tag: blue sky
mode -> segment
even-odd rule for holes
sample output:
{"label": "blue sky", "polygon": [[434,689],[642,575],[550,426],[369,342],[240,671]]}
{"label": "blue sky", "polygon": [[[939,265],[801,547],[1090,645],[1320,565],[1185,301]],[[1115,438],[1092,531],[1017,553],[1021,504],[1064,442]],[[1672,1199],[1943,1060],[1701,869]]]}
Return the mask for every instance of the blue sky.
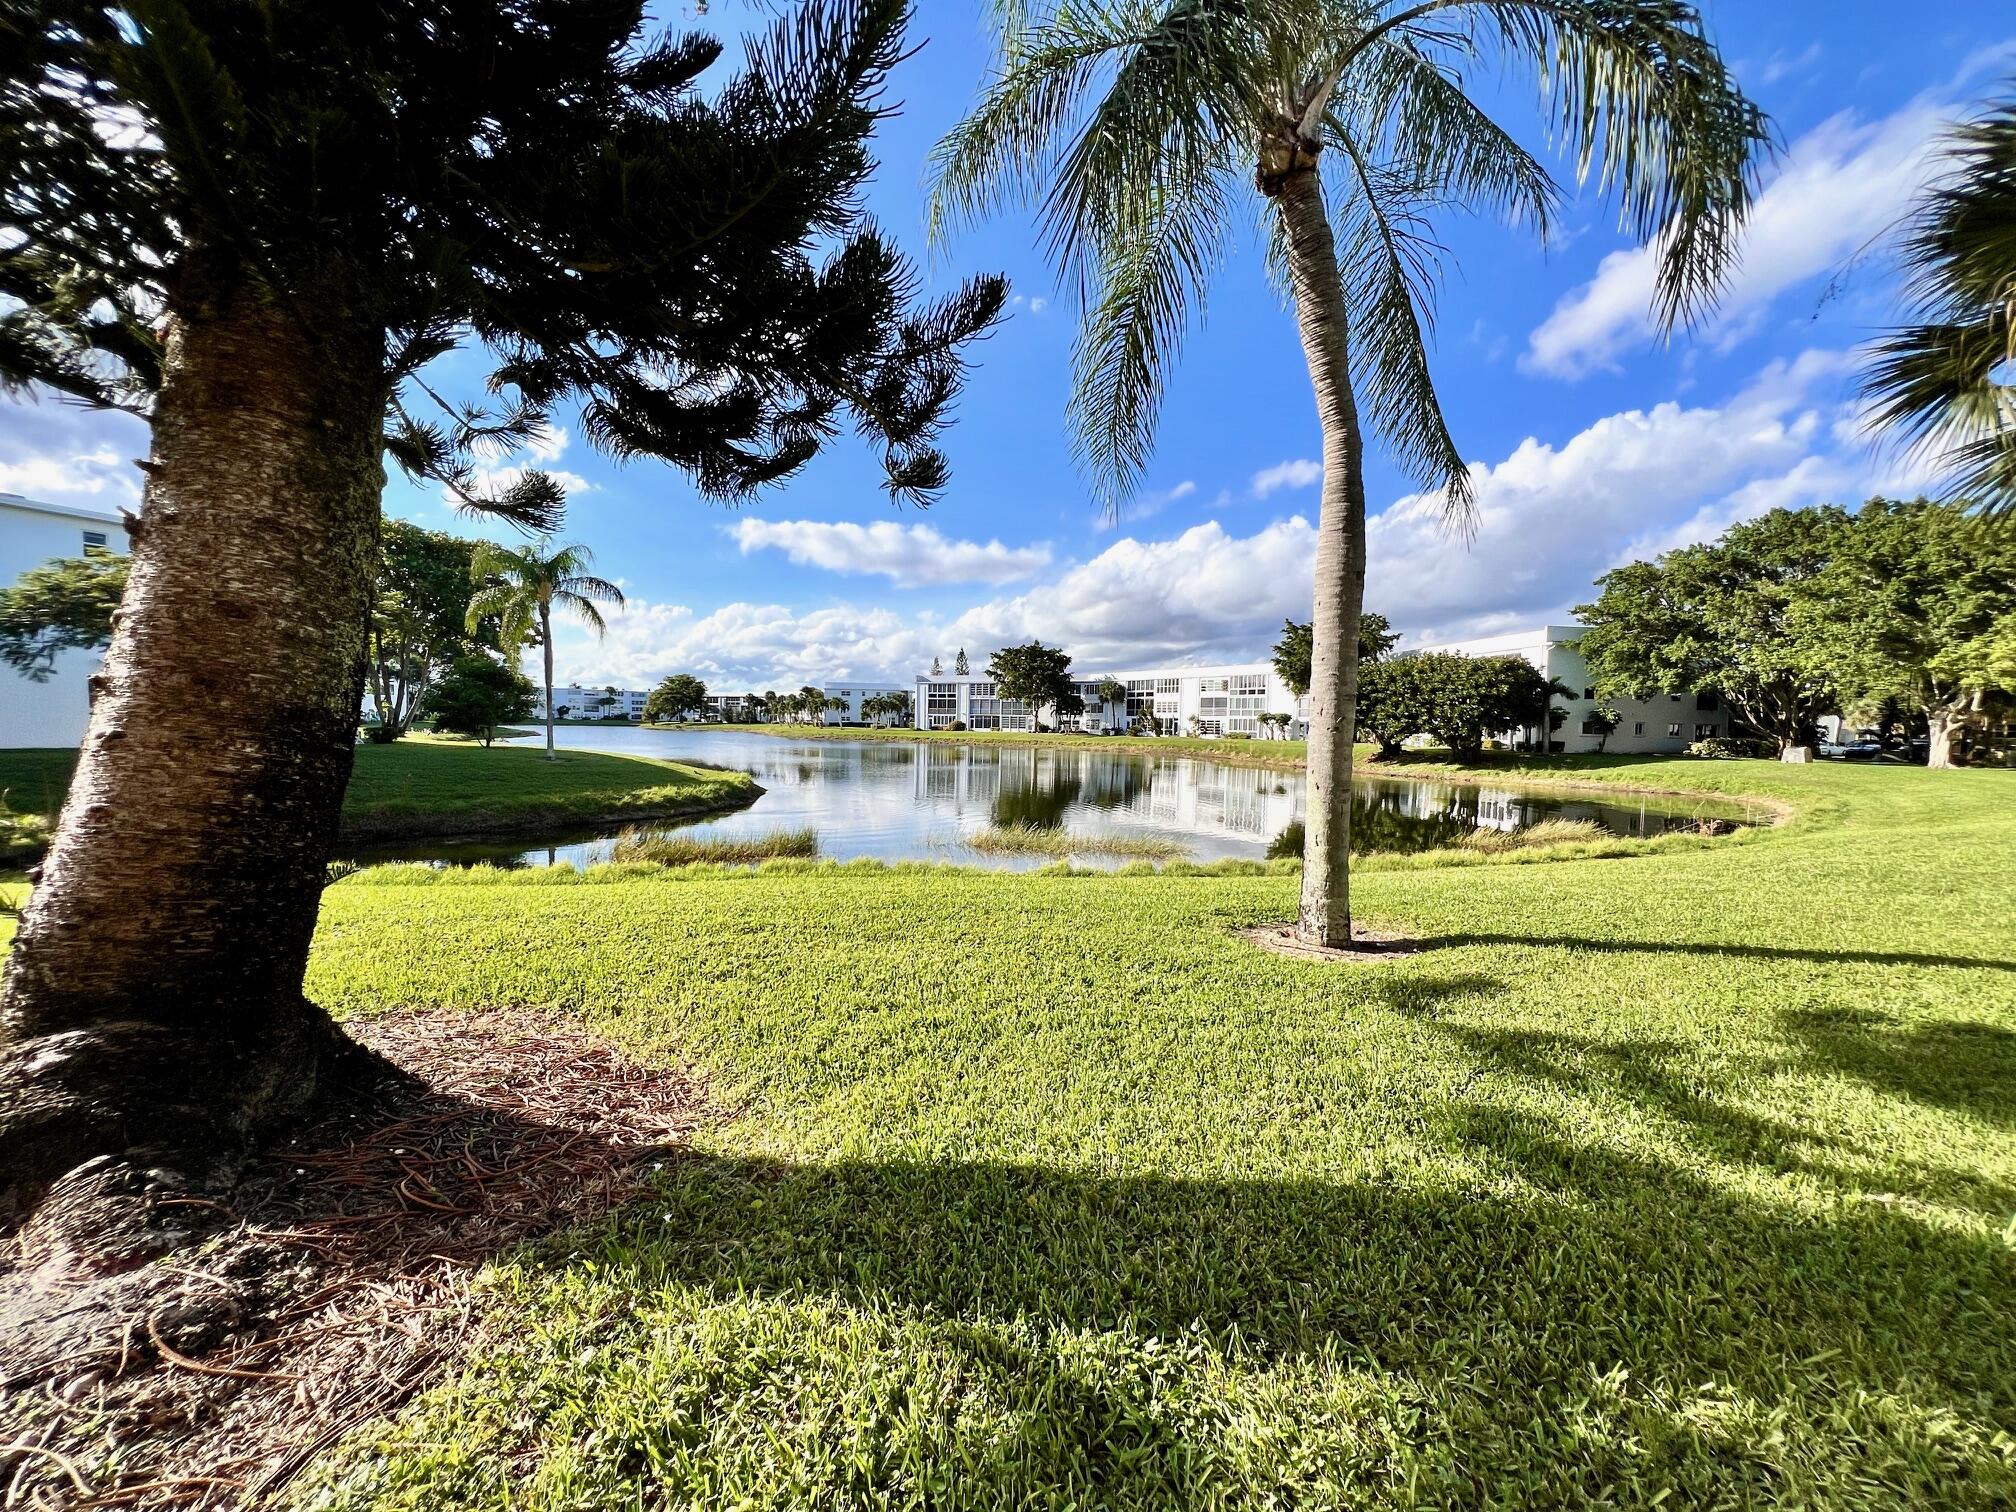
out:
{"label": "blue sky", "polygon": [[[1705,328],[1661,346],[1645,331],[1645,259],[1593,195],[1575,203],[1550,249],[1488,222],[1449,218],[1437,229],[1449,250],[1433,361],[1452,430],[1478,475],[1479,525],[1468,546],[1442,532],[1438,504],[1376,454],[1371,462],[1372,558],[1367,597],[1420,642],[1560,618],[1608,565],[1706,536],[1763,508],[1859,498],[1913,484],[1855,425],[1853,351],[1895,314],[1889,270],[1859,253],[1894,220],[1928,170],[1938,129],[2016,75],[2016,20],[2005,0],[1937,0],[1900,28],[1898,7],[1873,0],[1709,0],[1715,36],[1782,136],[1728,299]],[[934,288],[977,270],[1005,271],[1015,286],[1010,319],[983,344],[948,440],[954,483],[928,513],[890,505],[871,452],[845,439],[796,478],[736,511],[703,502],[681,474],[654,463],[613,464],[583,443],[568,419],[543,452],[498,464],[548,466],[570,481],[569,538],[587,543],[632,599],[603,643],[569,630],[557,646],[560,677],[637,686],[686,670],[721,688],[877,677],[904,683],[930,659],[1041,635],[1090,665],[1235,659],[1263,653],[1286,614],[1306,618],[1319,437],[1294,327],[1252,254],[1233,257],[1173,381],[1147,490],[1118,525],[1102,521],[1073,459],[1064,420],[1075,314],[1045,265],[1030,218],[1017,213],[970,231],[927,264]],[[869,208],[896,239],[922,257],[925,156],[983,79],[988,53],[978,0],[922,0],[911,40],[924,44],[895,76]],[[127,503],[136,496],[140,425],[49,403],[0,406],[0,489],[80,502]],[[433,492],[394,481],[387,512],[474,534]],[[667,22],[733,29],[761,12],[716,4],[707,18],[667,5]],[[1531,140],[1536,123],[1524,92],[1507,94],[1501,117]],[[443,379],[472,392],[481,366],[452,359]]]}

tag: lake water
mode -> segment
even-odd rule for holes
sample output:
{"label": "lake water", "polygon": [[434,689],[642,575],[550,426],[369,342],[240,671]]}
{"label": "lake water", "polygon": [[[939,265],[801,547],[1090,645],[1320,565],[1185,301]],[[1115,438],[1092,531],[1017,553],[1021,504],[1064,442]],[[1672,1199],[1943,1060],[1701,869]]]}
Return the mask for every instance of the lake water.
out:
{"label": "lake water", "polygon": [[[964,843],[974,833],[994,825],[1060,826],[1072,832],[1113,832],[1174,840],[1196,861],[1299,854],[1305,792],[1301,774],[1226,764],[1193,757],[932,741],[794,740],[739,732],[574,727],[555,731],[562,747],[692,760],[749,771],[767,792],[750,807],[725,815],[662,826],[692,835],[751,835],[809,827],[816,830],[822,857],[936,860],[1016,870],[1049,864],[1049,858],[985,856]],[[1419,851],[1447,844],[1481,826],[1509,829],[1549,818],[1592,819],[1621,837],[1656,834],[1704,808],[1684,800],[1595,800],[1472,784],[1365,776],[1356,785],[1353,840],[1358,851]],[[606,829],[464,842],[434,840],[356,850],[357,859],[583,866],[607,859],[613,836]]]}

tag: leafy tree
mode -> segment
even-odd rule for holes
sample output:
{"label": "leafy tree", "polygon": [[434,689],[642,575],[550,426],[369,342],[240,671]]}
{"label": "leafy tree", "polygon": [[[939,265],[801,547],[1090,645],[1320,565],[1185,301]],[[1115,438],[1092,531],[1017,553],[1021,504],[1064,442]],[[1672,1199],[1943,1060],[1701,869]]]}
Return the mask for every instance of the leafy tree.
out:
{"label": "leafy tree", "polygon": [[[611,583],[587,573],[593,555],[584,546],[572,545],[549,550],[544,543],[514,549],[487,542],[479,544],[469,566],[475,586],[465,620],[472,632],[485,619],[496,619],[506,656],[514,661],[521,647],[535,642],[541,648],[545,707],[546,760],[556,760],[552,703],[553,677],[553,614],[557,610],[578,618],[600,637],[607,630],[597,603],[624,603],[622,592]],[[603,697],[597,707],[610,706],[615,700]]]}
{"label": "leafy tree", "polygon": [[454,662],[447,673],[424,692],[421,709],[437,729],[478,738],[487,749],[501,728],[529,716],[535,707],[534,685],[516,668],[484,655],[465,655]]}
{"label": "leafy tree", "polygon": [[[492,493],[478,487],[476,443],[508,449],[567,407],[590,442],[620,457],[658,457],[686,470],[709,497],[737,498],[800,469],[827,440],[852,429],[876,443],[897,498],[929,499],[947,482],[937,438],[962,377],[966,343],[999,317],[1002,284],[986,279],[919,308],[915,275],[861,211],[886,76],[903,51],[904,0],[809,0],[752,41],[739,72],[701,79],[723,49],[708,36],[645,33],[643,0],[499,4],[492,0],[154,0],[128,6],[13,0],[0,23],[0,379],[149,415],[154,430],[136,564],[76,781],[81,794],[21,918],[0,1000],[0,1207],[33,1201],[65,1170],[148,1143],[156,1171],[208,1170],[306,1100],[344,1039],[300,989],[354,748],[386,459],[531,528],[551,528],[563,494],[544,474]],[[434,410],[427,365],[466,342],[481,343],[491,402]],[[94,1184],[121,1191],[118,1159],[92,1167]]]}
{"label": "leafy tree", "polygon": [[1864,388],[1878,424],[1900,433],[1912,450],[1950,472],[1952,494],[1997,514],[2016,509],[2016,328],[2016,123],[2016,97],[1994,104],[1980,119],[1957,126],[1945,141],[1947,170],[1927,188],[1905,228],[1900,251],[1909,274],[1905,290],[1922,323],[1892,333],[1875,344]]}
{"label": "leafy tree", "polygon": [[12,587],[0,590],[0,659],[31,682],[47,681],[58,657],[67,650],[102,650],[111,638],[113,616],[125,591],[130,563],[128,557],[108,552],[91,552],[79,558],[53,559],[23,574]]}
{"label": "leafy tree", "polygon": [[1003,648],[993,652],[986,670],[999,698],[1021,702],[1030,712],[1033,726],[1042,728],[1042,713],[1047,706],[1058,719],[1083,713],[1083,698],[1077,694],[1070,674],[1071,656],[1060,648],[1046,646],[1038,639],[1025,645]]}
{"label": "leafy tree", "polygon": [[1085,295],[1072,410],[1080,448],[1112,510],[1136,487],[1151,453],[1160,394],[1212,276],[1250,222],[1239,206],[1248,185],[1258,187],[1272,273],[1292,298],[1323,435],[1323,490],[1314,565],[1307,865],[1303,873],[1300,934],[1317,944],[1349,944],[1348,869],[1352,748],[1366,554],[1363,419],[1413,473],[1440,490],[1451,519],[1468,516],[1472,479],[1438,405],[1427,353],[1440,249],[1430,220],[1439,208],[1484,210],[1548,237],[1562,193],[1543,164],[1485,112],[1504,95],[1475,65],[1480,58],[1532,76],[1555,144],[1620,202],[1624,224],[1654,247],[1653,320],[1669,328],[1708,305],[1730,265],[1768,129],[1761,113],[1734,87],[1693,6],[1681,0],[1150,0],[1135,4],[1037,6],[998,0],[999,61],[979,105],[937,148],[933,230],[995,210],[1010,197],[1038,200],[1060,273]]}
{"label": "leafy tree", "polygon": [[644,719],[655,722],[679,721],[703,711],[706,707],[707,689],[701,680],[688,674],[674,674],[663,679],[653,690],[645,702]]}
{"label": "leafy tree", "polygon": [[1781,509],[1732,527],[1713,543],[1688,547],[1613,570],[1598,579],[1599,598],[1573,611],[1589,627],[1577,645],[1600,693],[1607,697],[1644,698],[1678,690],[1714,690],[1752,727],[1776,740],[1782,759],[1809,757],[1817,720],[1839,702],[1834,670],[1809,615],[1799,610],[1812,582],[1828,565],[1847,515],[1832,507],[1794,511]]}
{"label": "leafy tree", "polygon": [[[1298,700],[1307,695],[1310,687],[1313,649],[1313,624],[1285,620],[1282,635],[1272,649],[1272,662],[1283,683]],[[1374,611],[1360,614],[1360,628],[1357,642],[1361,663],[1377,662],[1388,655],[1400,639],[1400,633],[1392,628],[1386,617]]]}
{"label": "leafy tree", "polygon": [[2016,532],[1969,516],[1960,507],[1921,500],[1902,504],[1876,498],[1840,526],[1827,567],[1812,579],[1794,613],[1830,668],[1842,699],[1865,704],[1893,698],[1925,716],[1929,766],[1957,765],[1959,735],[1995,691],[2016,691],[2016,667],[2007,666],[2016,622]]}
{"label": "leafy tree", "polygon": [[1361,727],[1376,740],[1380,759],[1397,757],[1405,740],[1416,734],[1430,734],[1462,760],[1475,760],[1481,753],[1487,737],[1544,723],[1555,686],[1522,657],[1471,657],[1449,652],[1402,656],[1368,665],[1361,674]]}
{"label": "leafy tree", "polygon": [[379,571],[366,648],[366,691],[378,720],[371,733],[376,740],[391,742],[405,732],[433,675],[473,645],[496,645],[495,625],[483,626],[472,634],[465,621],[473,588],[469,566],[477,543],[394,519],[385,519],[381,526]]}

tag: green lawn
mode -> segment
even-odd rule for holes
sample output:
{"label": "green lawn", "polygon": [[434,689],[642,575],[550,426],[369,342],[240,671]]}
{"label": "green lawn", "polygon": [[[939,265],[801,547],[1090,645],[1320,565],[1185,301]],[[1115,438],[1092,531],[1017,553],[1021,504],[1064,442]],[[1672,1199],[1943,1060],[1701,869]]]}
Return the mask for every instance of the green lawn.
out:
{"label": "green lawn", "polygon": [[[470,833],[550,823],[594,823],[707,811],[749,801],[760,791],[746,774],[707,769],[644,757],[565,751],[557,761],[544,761],[543,748],[498,746],[487,749],[473,743],[413,737],[386,746],[360,745],[343,812],[346,839]],[[0,750],[0,785],[13,809],[25,813],[53,813],[60,805],[78,754],[74,749]]]}
{"label": "green lawn", "polygon": [[[1107,752],[1175,756],[1201,756],[1227,763],[1301,769],[1306,759],[1306,742],[1298,740],[1247,740],[1177,736],[1147,737],[989,731],[920,730],[908,727],[892,728],[774,724],[645,724],[644,728],[676,729],[685,732],[729,731],[793,739],[950,742],[958,744],[1057,747],[1089,747]],[[1363,747],[1360,756],[1369,755],[1371,747]]]}
{"label": "green lawn", "polygon": [[438,881],[422,894],[392,873],[330,889],[309,991],[348,1014],[423,1005],[554,1004],[645,1054],[690,1056],[740,1115],[667,1170],[653,1199],[493,1268],[488,1345],[457,1376],[323,1462],[306,1496],[330,1508],[928,1507],[2010,1506],[2016,1490],[2016,774],[1616,759],[1573,764],[1585,780],[1775,797],[1798,817],[1748,839],[1611,859],[1367,871],[1358,892],[1364,916],[1429,940],[1422,954],[1373,966],[1327,966],[1263,955],[1229,931],[1291,913],[1292,875],[1039,876],[781,863],[755,874]]}

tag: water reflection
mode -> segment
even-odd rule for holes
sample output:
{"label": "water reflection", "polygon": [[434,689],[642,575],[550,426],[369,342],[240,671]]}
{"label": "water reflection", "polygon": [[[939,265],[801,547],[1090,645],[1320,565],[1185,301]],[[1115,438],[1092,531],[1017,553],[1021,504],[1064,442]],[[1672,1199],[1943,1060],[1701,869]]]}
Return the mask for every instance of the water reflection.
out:
{"label": "water reflection", "polygon": [[[751,808],[680,827],[696,835],[743,836],[811,826],[826,857],[942,860],[1019,869],[1044,863],[1041,858],[979,856],[963,842],[992,825],[1027,825],[1084,832],[1121,832],[1175,839],[1197,860],[1300,855],[1302,845],[1303,787],[1301,775],[1151,754],[936,742],[792,741],[735,732],[575,728],[559,731],[565,747],[701,760],[750,771],[767,793]],[[1409,852],[1448,844],[1480,826],[1511,828],[1549,818],[1592,819],[1619,835],[1656,834],[1697,807],[1550,796],[1485,786],[1372,777],[1360,780],[1354,794],[1353,849]],[[408,859],[524,865],[583,865],[607,859],[611,835],[590,831],[483,842],[426,842],[357,852],[361,860]]]}

